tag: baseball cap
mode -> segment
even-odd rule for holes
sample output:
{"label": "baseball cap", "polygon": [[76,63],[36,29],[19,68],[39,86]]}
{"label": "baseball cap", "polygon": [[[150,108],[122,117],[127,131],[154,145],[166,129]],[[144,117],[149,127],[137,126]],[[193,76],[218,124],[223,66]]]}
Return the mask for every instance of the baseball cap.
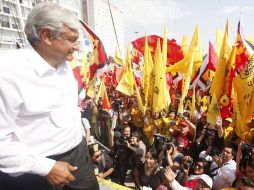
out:
{"label": "baseball cap", "polygon": [[189,127],[188,123],[185,121],[181,121],[179,124],[179,126],[184,126]]}
{"label": "baseball cap", "polygon": [[202,174],[197,176],[198,179],[202,179],[211,189],[213,185],[213,182],[211,178],[210,176],[209,178],[209,176],[205,174]]}
{"label": "baseball cap", "polygon": [[232,123],[232,118],[226,118],[225,121],[227,121],[231,123]]}

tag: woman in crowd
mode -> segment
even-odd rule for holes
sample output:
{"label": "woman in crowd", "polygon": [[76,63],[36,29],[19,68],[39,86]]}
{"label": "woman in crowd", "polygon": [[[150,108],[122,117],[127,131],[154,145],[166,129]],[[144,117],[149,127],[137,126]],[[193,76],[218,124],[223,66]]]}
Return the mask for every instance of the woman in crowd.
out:
{"label": "woman in crowd", "polygon": [[152,148],[147,151],[145,159],[145,163],[142,164],[136,167],[134,171],[134,177],[136,188],[136,189],[141,190],[145,187],[149,187],[154,190],[158,187],[163,183],[164,177],[163,170],[159,167],[158,160],[158,154],[156,150]]}

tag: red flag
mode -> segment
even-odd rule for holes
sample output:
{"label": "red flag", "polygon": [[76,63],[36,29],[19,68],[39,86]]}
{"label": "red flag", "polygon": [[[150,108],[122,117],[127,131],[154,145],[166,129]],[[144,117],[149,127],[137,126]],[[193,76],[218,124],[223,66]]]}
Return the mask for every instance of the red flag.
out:
{"label": "red flag", "polygon": [[208,69],[212,70],[213,71],[217,70],[216,69],[217,62],[218,58],[214,48],[211,42],[209,40],[209,49],[208,62],[208,66],[207,64]]}
{"label": "red flag", "polygon": [[87,24],[81,21],[80,21],[82,25],[88,33],[92,41],[93,45],[93,54],[94,58],[93,63],[90,63],[90,81],[94,76],[95,74],[97,69],[101,68],[108,62],[108,58],[103,45],[100,39],[99,38]]}
{"label": "red flag", "polygon": [[250,52],[247,51],[246,45],[245,45],[243,40],[241,36],[240,25],[240,21],[238,22],[237,39],[236,53],[235,66],[236,64],[235,69],[236,73],[240,74],[239,73],[244,70],[247,64],[250,60],[251,59],[251,55]]}
{"label": "red flag", "polygon": [[[167,64],[173,64],[183,59],[183,53],[181,47],[176,42],[176,40],[172,39],[173,40],[168,40],[167,60]],[[149,35],[148,37],[147,35],[148,44],[152,55],[154,55],[157,43],[157,39],[160,39],[160,43],[162,47],[163,42],[163,38],[159,36],[155,35]],[[146,36],[139,38],[136,40],[132,42],[131,42],[134,47],[135,48],[143,55],[144,55],[145,37]]]}

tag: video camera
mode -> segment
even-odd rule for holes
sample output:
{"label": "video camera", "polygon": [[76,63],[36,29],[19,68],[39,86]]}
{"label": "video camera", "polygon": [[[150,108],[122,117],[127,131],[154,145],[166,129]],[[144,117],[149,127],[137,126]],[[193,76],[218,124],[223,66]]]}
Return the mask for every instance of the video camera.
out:
{"label": "video camera", "polygon": [[129,141],[131,139],[128,137],[124,136],[120,136],[118,140],[119,145],[125,145],[126,141]]}
{"label": "video camera", "polygon": [[172,143],[174,139],[173,137],[165,136],[160,134],[156,134],[154,135],[155,139],[154,144],[155,148],[160,152],[163,148],[165,144],[166,151],[167,150],[171,150],[169,149],[173,148],[173,147]]}

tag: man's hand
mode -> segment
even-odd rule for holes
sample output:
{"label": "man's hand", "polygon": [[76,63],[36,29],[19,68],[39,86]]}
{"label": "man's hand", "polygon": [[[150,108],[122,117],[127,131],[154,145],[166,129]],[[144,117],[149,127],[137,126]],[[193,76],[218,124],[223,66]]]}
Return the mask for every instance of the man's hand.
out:
{"label": "man's hand", "polygon": [[223,165],[223,163],[221,161],[219,156],[215,155],[214,157],[213,155],[213,159],[216,164],[220,167],[224,166]]}
{"label": "man's hand", "polygon": [[61,161],[57,161],[53,167],[52,169],[47,176],[47,179],[50,184],[54,186],[63,186],[70,183],[71,182],[75,180],[75,178],[72,174],[73,171],[77,170],[77,167],[71,166],[69,163]]}
{"label": "man's hand", "polygon": [[164,172],[165,177],[168,183],[172,183],[175,179],[176,175],[171,169],[169,166],[167,166]]}

